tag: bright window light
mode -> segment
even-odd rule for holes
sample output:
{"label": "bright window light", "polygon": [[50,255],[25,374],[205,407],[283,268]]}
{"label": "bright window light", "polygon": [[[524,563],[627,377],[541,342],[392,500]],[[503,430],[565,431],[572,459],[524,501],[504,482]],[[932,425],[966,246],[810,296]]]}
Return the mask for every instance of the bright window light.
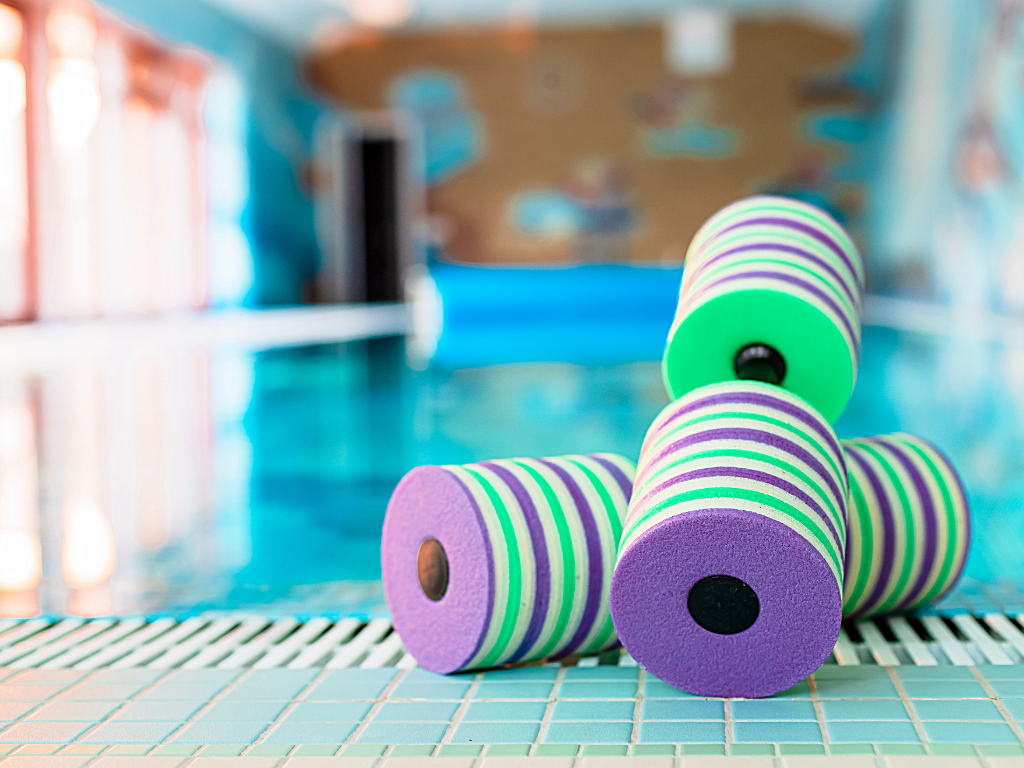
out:
{"label": "bright window light", "polygon": [[80,499],[68,503],[65,508],[61,553],[62,572],[65,583],[73,589],[87,588],[107,581],[114,573],[117,561],[114,534],[110,523],[95,501]]}

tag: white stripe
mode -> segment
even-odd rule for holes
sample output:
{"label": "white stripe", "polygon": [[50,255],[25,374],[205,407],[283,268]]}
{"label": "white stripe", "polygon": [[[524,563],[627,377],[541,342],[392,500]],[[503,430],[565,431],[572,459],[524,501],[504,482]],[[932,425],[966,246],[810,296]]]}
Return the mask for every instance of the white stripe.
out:
{"label": "white stripe", "polygon": [[[846,586],[851,590],[855,587],[858,574],[865,556],[865,548],[859,523],[861,512],[853,500],[852,486],[856,485],[864,498],[867,509],[864,513],[869,522],[873,538],[872,557],[869,563],[869,573],[865,586],[857,603],[847,605],[844,594],[844,615],[859,612],[865,608],[875,587],[879,580],[886,577],[882,572],[882,554],[884,543],[884,527],[879,514],[879,501],[867,476],[856,462],[850,461],[848,465],[850,476],[851,493],[848,508],[847,542],[848,564],[846,571]],[[863,452],[856,446],[850,445],[846,449],[863,457]]]}
{"label": "white stripe", "polygon": [[[643,467],[655,446],[663,443],[662,429],[665,422],[683,408],[708,398],[708,400],[669,427],[665,434],[676,432],[684,424],[691,423],[697,418],[724,413],[737,412],[750,414],[751,419],[735,419],[737,425],[748,424],[753,420],[771,418],[807,435],[812,443],[800,442],[806,448],[813,446],[813,453],[823,453],[833,460],[825,465],[834,464],[839,470],[837,478],[842,488],[846,490],[845,461],[841,447],[830,425],[812,408],[804,401],[786,390],[768,385],[745,381],[731,381],[708,385],[693,390],[665,408],[655,420],[648,432],[642,447],[638,479],[643,473]],[[709,398],[720,394],[760,396],[765,395],[783,402],[805,414],[833,437],[834,447],[818,437],[810,426],[770,404],[765,405],[751,402],[729,403],[712,403]],[[709,419],[701,424],[719,424],[719,419]],[[707,428],[698,426],[693,429]],[[765,425],[770,429],[773,425]]]}
{"label": "white stripe", "polygon": [[[775,424],[771,424],[756,414],[751,414],[751,418],[722,417],[692,425],[680,425],[679,429],[666,433],[664,438],[645,450],[641,457],[633,497],[641,495],[651,476],[661,467],[682,456],[720,448],[761,452],[769,449],[773,456],[788,464],[798,464],[805,466],[803,460],[787,452],[753,438],[724,437],[701,441],[695,444],[674,447],[668,455],[662,456],[669,448],[684,439],[720,430],[756,430],[784,438],[816,458],[832,481],[840,491],[840,500],[848,492],[848,479],[835,469],[842,469],[846,464],[831,462],[821,443],[813,441],[812,436],[804,437]],[[807,468],[809,474],[816,475],[811,469]]]}

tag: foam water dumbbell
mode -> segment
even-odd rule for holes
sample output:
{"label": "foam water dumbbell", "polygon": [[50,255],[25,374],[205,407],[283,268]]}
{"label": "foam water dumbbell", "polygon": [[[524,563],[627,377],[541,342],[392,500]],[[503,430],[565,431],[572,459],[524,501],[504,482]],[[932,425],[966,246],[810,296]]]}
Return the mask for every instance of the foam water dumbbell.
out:
{"label": "foam water dumbbell", "polygon": [[841,414],[852,392],[856,377],[860,338],[860,307],[864,276],[863,263],[850,237],[830,215],[813,206],[783,197],[756,196],[733,203],[714,214],[695,235],[687,251],[678,305],[663,357],[663,379],[672,399],[706,384],[737,379],[753,379],[782,386],[806,400],[831,423]]}
{"label": "foam water dumbbell", "polygon": [[951,590],[964,568],[971,539],[971,524],[968,500],[962,481],[949,459],[929,441],[905,433],[842,441],[849,470],[848,536],[847,540],[844,615],[862,617],[910,610],[934,603]]}
{"label": "foam water dumbbell", "polygon": [[663,410],[649,429],[643,445],[610,593],[611,612],[621,643],[643,668],[668,684],[700,696],[763,697],[791,687],[819,668],[834,648],[842,618],[843,562],[846,537],[847,471],[841,446],[827,421],[799,396],[778,387],[756,381],[731,381],[692,390]]}
{"label": "foam water dumbbell", "polygon": [[425,466],[410,471],[396,487],[387,510],[382,537],[382,566],[385,595],[395,627],[407,651],[428,671],[445,673],[574,654],[597,654],[619,645],[608,610],[608,591],[635,470],[633,463],[617,455],[598,454],[538,459],[509,459],[458,466]]}

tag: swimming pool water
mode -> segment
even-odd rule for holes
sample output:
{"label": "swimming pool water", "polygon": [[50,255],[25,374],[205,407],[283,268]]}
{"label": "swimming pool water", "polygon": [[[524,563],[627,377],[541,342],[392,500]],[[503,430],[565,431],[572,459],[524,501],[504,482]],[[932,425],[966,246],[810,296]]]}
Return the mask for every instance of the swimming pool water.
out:
{"label": "swimming pool water", "polygon": [[[659,363],[652,361],[600,366],[548,363],[497,365],[455,370],[433,367],[418,372],[405,366],[401,339],[384,339],[338,346],[269,352],[256,356],[254,394],[245,422],[253,447],[252,512],[253,560],[242,573],[270,580],[288,573],[302,580],[370,579],[379,577],[379,532],[389,494],[404,472],[419,464],[462,463],[500,457],[612,451],[635,457],[647,426],[667,400],[661,386]],[[977,579],[1015,578],[1024,573],[1024,514],[1024,450],[1021,404],[1024,393],[1024,354],[995,345],[929,337],[870,327],[864,336],[864,359],[854,397],[836,428],[842,438],[903,430],[925,436],[946,450],[964,475],[974,508],[976,531],[967,574]]]}
{"label": "swimming pool water", "polygon": [[[419,464],[464,463],[492,458],[611,451],[635,458],[648,424],[667,402],[653,350],[658,347],[655,324],[631,360],[628,350],[601,357],[603,364],[544,362],[495,363],[464,367],[468,355],[450,354],[435,364],[408,363],[405,339],[396,337],[256,352],[208,352],[208,403],[192,398],[174,416],[200,422],[202,439],[166,450],[161,461],[205,468],[208,490],[177,501],[160,538],[147,540],[138,530],[144,509],[133,522],[111,512],[118,563],[105,600],[82,602],[96,587],[73,590],[61,581],[59,522],[68,513],[60,489],[47,484],[59,457],[40,452],[43,576],[35,609],[42,612],[126,613],[269,607],[300,594],[312,610],[322,610],[329,591],[318,583],[378,580],[380,532],[388,497],[403,474]],[[944,449],[964,474],[977,524],[966,574],[978,580],[1019,579],[1024,573],[1024,349],[1008,344],[865,327],[863,360],[854,396],[836,428],[842,438],[903,430],[927,437]],[[569,346],[580,329],[567,322],[549,327],[538,356],[547,360],[558,345]],[[106,445],[112,456],[105,471],[111,488],[118,488],[132,461],[118,461],[126,449]],[[507,325],[495,332],[495,339],[537,332],[528,326]],[[522,361],[531,339],[519,337],[513,358]],[[77,420],[65,418],[56,429],[73,430]],[[160,436],[144,433],[142,447]]]}

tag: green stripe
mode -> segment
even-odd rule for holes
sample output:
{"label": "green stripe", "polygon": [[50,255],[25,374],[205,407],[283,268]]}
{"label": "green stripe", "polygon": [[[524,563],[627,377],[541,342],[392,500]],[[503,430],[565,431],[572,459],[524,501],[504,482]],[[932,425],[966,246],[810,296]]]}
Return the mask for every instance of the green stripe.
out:
{"label": "green stripe", "polygon": [[719,419],[734,418],[761,422],[782,427],[791,433],[799,436],[812,446],[818,447],[817,451],[809,450],[809,452],[825,459],[834,472],[839,486],[844,475],[839,469],[833,460],[830,451],[825,448],[820,439],[816,436],[812,437],[801,429],[783,421],[766,416],[760,412],[720,411],[702,416],[697,416],[676,424],[657,438],[648,450],[643,453],[649,457],[669,438],[675,435],[684,428],[694,425]]}
{"label": "green stripe", "polygon": [[505,613],[499,634],[494,644],[476,667],[487,667],[494,666],[501,654],[507,650],[512,636],[516,628],[522,596],[522,575],[517,538],[508,512],[497,492],[486,478],[469,464],[462,468],[476,479],[484,489],[496,512],[509,553],[509,589]]}
{"label": "green stripe", "polygon": [[546,658],[557,643],[564,638],[574,603],[575,595],[575,557],[572,546],[572,539],[563,509],[554,490],[545,478],[532,467],[518,460],[509,460],[528,472],[541,489],[551,509],[558,535],[563,564],[562,603],[556,624],[551,636],[544,647],[533,658]]}
{"label": "green stripe", "polygon": [[807,484],[811,486],[825,502],[832,514],[833,522],[840,533],[840,546],[844,546],[846,538],[843,534],[845,527],[845,520],[841,519],[839,512],[830,500],[830,494],[826,493],[813,479],[795,466],[769,456],[765,454],[735,449],[716,449],[688,455],[662,467],[645,481],[644,485],[639,489],[638,497],[649,487],[656,477],[691,461],[708,458],[744,458],[767,464],[786,471],[797,476]]}
{"label": "green stripe", "polygon": [[[889,460],[881,456],[876,448],[868,442],[863,442],[859,447],[878,461],[894,487],[900,499],[906,523],[906,540],[903,564],[897,582],[888,599],[876,608],[872,609],[872,613],[882,614],[888,611],[901,600],[911,573],[916,553],[916,527],[910,502],[906,494],[902,480],[896,474]],[[891,574],[880,574],[887,582],[891,582]],[[898,542],[893,541],[898,553]]]}
{"label": "green stripe", "polygon": [[686,490],[656,504],[646,511],[644,515],[630,526],[624,537],[624,541],[632,538],[635,530],[647,520],[664,510],[681,502],[708,499],[719,500],[733,498],[764,505],[798,522],[810,531],[826,551],[838,576],[840,587],[843,573],[843,566],[837,553],[827,536],[823,535],[819,527],[812,524],[808,517],[798,509],[771,495],[755,491],[720,486],[711,488]]}
{"label": "green stripe", "polygon": [[[591,469],[577,459],[566,457],[566,461],[582,470],[599,494],[611,526],[613,544],[616,550],[620,540],[622,531],[622,525],[615,505],[605,486],[594,473]],[[609,611],[602,628],[595,642],[580,652],[605,648],[614,630]]]}
{"label": "green stripe", "polygon": [[[854,587],[846,604],[851,611],[857,608],[860,601],[863,597],[867,586],[874,554],[874,537],[873,516],[858,483],[854,482],[854,473],[850,472],[849,486],[853,502],[853,507],[856,511],[858,528],[860,532],[862,545],[855,583]],[[880,574],[880,578],[884,578],[884,574]],[[850,450],[856,450],[851,445]]]}

